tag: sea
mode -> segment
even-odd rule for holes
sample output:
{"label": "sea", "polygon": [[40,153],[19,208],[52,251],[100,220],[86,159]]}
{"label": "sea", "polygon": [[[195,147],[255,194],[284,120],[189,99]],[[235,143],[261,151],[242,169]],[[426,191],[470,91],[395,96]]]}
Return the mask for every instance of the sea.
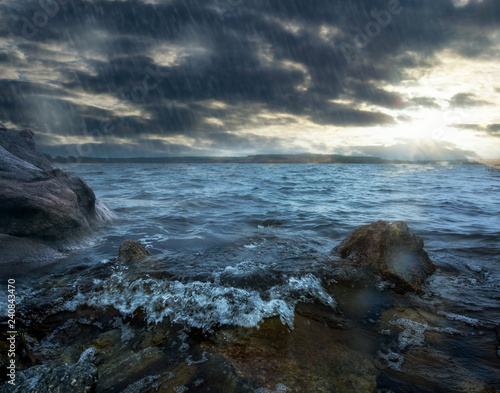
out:
{"label": "sea", "polygon": [[[20,301],[55,303],[60,310],[74,310],[81,305],[104,308],[112,306],[124,316],[132,316],[140,308],[149,324],[155,325],[168,318],[174,323],[210,332],[221,326],[255,327],[267,318],[276,316],[293,330],[295,308],[299,302],[315,302],[335,310],[339,301],[329,292],[332,249],[357,227],[379,220],[407,222],[411,231],[423,238],[426,250],[438,269],[425,285],[425,296],[441,298],[438,313],[454,322],[457,329],[466,332],[495,329],[500,323],[500,172],[481,165],[419,164],[98,164],[64,164],[61,169],[78,175],[92,187],[98,197],[110,206],[117,217],[82,245],[67,251],[67,256],[53,263],[16,276]],[[141,241],[154,257],[152,261],[135,263],[128,266],[117,261],[119,245],[126,239]]]}

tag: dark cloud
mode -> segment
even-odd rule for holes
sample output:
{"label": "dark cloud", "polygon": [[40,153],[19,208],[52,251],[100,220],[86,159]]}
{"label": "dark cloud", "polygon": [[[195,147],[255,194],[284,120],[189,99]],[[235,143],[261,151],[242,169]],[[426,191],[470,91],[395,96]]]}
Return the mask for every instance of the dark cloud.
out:
{"label": "dark cloud", "polygon": [[[363,127],[397,124],[390,111],[408,107],[440,108],[432,97],[405,97],[388,88],[411,78],[413,69],[429,69],[440,62],[435,55],[441,49],[450,48],[462,57],[482,57],[494,44],[483,34],[499,27],[499,7],[497,1],[470,2],[468,6],[457,8],[451,0],[402,1],[389,13],[386,0],[316,0],[292,0],[285,2],[262,0],[236,2],[220,1],[170,0],[156,4],[139,0],[82,0],[42,2],[27,0],[7,1],[0,5],[3,24],[0,34],[8,44],[0,48],[0,63],[6,72],[0,82],[0,120],[19,126],[44,130],[46,136],[39,141],[50,150],[59,136],[93,136],[101,142],[87,145],[97,155],[109,148],[123,154],[133,151],[156,155],[159,148],[170,154],[189,154],[198,152],[181,144],[171,147],[161,137],[187,135],[214,149],[250,149],[278,144],[286,150],[283,140],[235,134],[254,122],[260,112],[284,112],[292,119],[300,118],[320,125],[343,127]],[[485,101],[468,91],[451,97],[450,105],[457,107],[485,105]],[[378,24],[375,33],[356,46],[357,35]],[[354,49],[355,62],[346,57],[345,44]],[[113,138],[125,138],[128,142],[119,148]],[[206,121],[208,117],[217,119],[217,125]],[[150,148],[145,137],[156,141]],[[41,7],[49,2],[53,8]]]}
{"label": "dark cloud", "polygon": [[397,117],[397,121],[402,122],[410,122],[414,119],[412,117],[404,115],[401,115]]}
{"label": "dark cloud", "polygon": [[359,101],[363,101],[383,107],[392,108],[401,108],[406,105],[403,98],[400,94],[389,92],[379,88],[372,84],[366,83],[361,83],[358,82],[351,84],[352,92],[351,94]]}
{"label": "dark cloud", "polygon": [[491,135],[500,137],[500,124],[490,124],[487,128],[487,133]]}
{"label": "dark cloud", "polygon": [[453,124],[453,127],[460,129],[473,130],[480,131],[484,131],[484,127],[480,125],[476,124]]}
{"label": "dark cloud", "polygon": [[436,102],[434,98],[428,97],[414,97],[409,100],[410,104],[413,106],[430,108],[439,109],[440,107]]}
{"label": "dark cloud", "polygon": [[477,98],[476,94],[470,93],[459,93],[455,95],[450,99],[450,106],[455,107],[470,107],[479,106],[490,105],[490,103],[481,99]]}
{"label": "dark cloud", "polygon": [[485,126],[477,124],[455,124],[454,126],[455,128],[471,130],[479,131],[482,133],[497,137],[500,137],[500,124],[491,124],[487,126]]}
{"label": "dark cloud", "polygon": [[317,123],[326,125],[333,124],[345,127],[350,126],[355,126],[364,127],[376,125],[383,125],[396,124],[395,120],[390,116],[380,112],[373,112],[354,109],[341,105],[334,105],[333,104],[313,109],[310,111],[312,120]]}

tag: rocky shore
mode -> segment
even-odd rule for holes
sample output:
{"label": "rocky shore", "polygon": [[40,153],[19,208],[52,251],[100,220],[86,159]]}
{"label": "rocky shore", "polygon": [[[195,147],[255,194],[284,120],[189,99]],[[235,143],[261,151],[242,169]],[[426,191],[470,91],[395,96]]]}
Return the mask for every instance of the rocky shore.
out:
{"label": "rocky shore", "polygon": [[[0,392],[96,392],[109,393],[128,392],[368,392],[463,392],[492,393],[498,388],[492,381],[481,380],[447,350],[448,345],[457,347],[469,335],[473,335],[492,351],[481,356],[482,367],[494,367],[496,338],[494,330],[481,330],[472,324],[465,332],[453,318],[439,312],[438,300],[426,290],[426,281],[436,270],[423,248],[423,241],[402,222],[389,223],[380,221],[357,229],[323,259],[328,271],[322,283],[338,303],[334,307],[314,302],[299,301],[295,309],[292,327],[278,317],[268,318],[249,328],[220,325],[207,329],[193,328],[167,318],[157,323],[148,322],[144,303],[135,302],[136,306],[127,317],[114,307],[99,307],[81,304],[70,311],[48,301],[39,301],[23,316],[22,346],[16,357],[18,371],[17,386],[0,385]],[[118,265],[130,272],[143,270],[144,266],[154,266],[161,261],[137,241],[127,240],[121,246],[117,257],[87,273],[97,281],[115,274]],[[71,301],[74,294],[65,283],[66,275],[55,275],[40,283],[41,293],[56,291],[59,300]],[[137,279],[121,277],[123,286],[135,286]],[[2,341],[2,365],[6,362],[5,345]],[[156,279],[166,279],[168,272],[160,272]],[[89,285],[87,292],[96,291],[95,286]]]}

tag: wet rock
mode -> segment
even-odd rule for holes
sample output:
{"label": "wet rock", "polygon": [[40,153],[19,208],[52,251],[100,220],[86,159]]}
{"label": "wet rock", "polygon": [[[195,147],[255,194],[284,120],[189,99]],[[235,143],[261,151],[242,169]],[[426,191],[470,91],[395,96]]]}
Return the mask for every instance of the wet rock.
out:
{"label": "wet rock", "polygon": [[74,175],[68,174],[55,167],[48,159],[37,150],[33,131],[26,129],[22,130],[4,129],[0,131],[0,232],[8,235],[53,241],[67,240],[74,237],[91,233],[93,229],[111,217],[111,212],[98,200],[90,187],[82,180]]}
{"label": "wet rock", "polygon": [[376,370],[369,351],[351,348],[344,344],[349,333],[341,329],[333,329],[318,321],[296,315],[294,329],[292,330],[281,322],[279,318],[271,318],[260,324],[258,328],[246,329],[242,328],[220,331],[212,339],[212,344],[203,342],[203,346],[209,353],[221,355],[235,369],[237,377],[243,379],[253,386],[259,386],[266,391],[276,391],[278,385],[282,391],[293,392],[371,392],[376,388]]}
{"label": "wet rock", "polygon": [[332,250],[341,257],[359,266],[370,266],[385,280],[392,280],[396,285],[396,289],[400,291],[419,291],[426,278],[434,272],[436,268],[423,248],[424,244],[422,239],[417,235],[410,232],[406,223],[399,221],[390,224],[384,221],[377,222],[357,228],[343,241]]}
{"label": "wet rock", "polygon": [[132,240],[126,240],[120,245],[119,252],[119,257],[122,262],[125,263],[139,262],[152,255],[140,242]]}
{"label": "wet rock", "polygon": [[121,341],[121,331],[118,329],[114,329],[103,333],[96,338],[91,341],[91,348],[95,348],[97,353],[96,355],[97,363],[102,363],[110,360],[114,356],[115,356],[119,349],[122,344]]}
{"label": "wet rock", "polygon": [[47,263],[50,263],[65,256],[64,254],[57,251],[53,248],[48,246],[41,242],[30,239],[0,234],[0,254],[2,257],[0,260],[0,269],[9,269],[9,273],[16,271],[25,271],[26,266],[33,267],[40,266]]}
{"label": "wet rock", "polygon": [[98,355],[98,351],[95,347],[91,347],[87,349],[86,349],[80,356],[79,362],[88,362],[94,364],[96,363]]}
{"label": "wet rock", "polygon": [[252,393],[261,391],[261,392],[265,391],[262,386],[240,375],[236,369],[227,358],[218,354],[209,354],[208,361],[200,366],[200,371],[206,381],[202,386],[206,391],[244,393]]}
{"label": "wet rock", "polygon": [[264,221],[261,224],[262,227],[274,227],[281,226],[282,224],[282,222],[280,220],[276,219],[268,219]]}
{"label": "wet rock", "polygon": [[446,319],[442,316],[434,314],[428,311],[408,308],[395,308],[393,309],[385,310],[380,317],[379,332],[386,335],[397,335],[398,345],[398,351],[404,351],[415,346],[422,346],[428,343],[442,343],[444,331],[453,332],[448,328]]}
{"label": "wet rock", "polygon": [[295,312],[303,317],[317,321],[329,327],[341,329],[352,329],[352,323],[348,320],[344,318],[337,313],[332,312],[331,308],[323,305],[306,303],[299,302],[295,308]]}
{"label": "wet rock", "polygon": [[417,347],[410,350],[405,356],[400,370],[389,370],[388,372],[399,379],[412,385],[415,390],[457,393],[480,393],[495,392],[495,389],[489,386],[475,376],[472,371],[467,369],[451,356],[434,348],[426,347]]}
{"label": "wet rock", "polygon": [[82,361],[72,365],[66,365],[54,368],[46,365],[36,366],[16,373],[16,385],[14,389],[11,384],[5,383],[0,386],[0,393],[81,393],[94,392],[96,387],[97,379],[97,370],[96,366],[86,361]]}
{"label": "wet rock", "polygon": [[113,358],[108,362],[99,367],[99,375],[98,390],[105,392],[121,392],[128,386],[147,376],[164,369],[164,365],[163,352],[158,348],[147,348],[147,349],[134,353],[123,354],[119,359]]}
{"label": "wet rock", "polygon": [[171,328],[170,320],[165,320],[153,326],[149,326],[144,329],[140,329],[136,334],[135,339],[132,345],[132,349],[144,349],[150,347],[155,347],[165,345],[171,338],[174,332]]}
{"label": "wet rock", "polygon": [[[149,377],[150,381],[144,381],[149,382],[148,386],[149,388],[145,391],[152,392],[187,392],[192,391],[187,387],[190,385],[196,374],[196,367],[185,363],[181,363],[163,373],[156,374],[153,378]],[[130,389],[129,385],[128,389]]]}

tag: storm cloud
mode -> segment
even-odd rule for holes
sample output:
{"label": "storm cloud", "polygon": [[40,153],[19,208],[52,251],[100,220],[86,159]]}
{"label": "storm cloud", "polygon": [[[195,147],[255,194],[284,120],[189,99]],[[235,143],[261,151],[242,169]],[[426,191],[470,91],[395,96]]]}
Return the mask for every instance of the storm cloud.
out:
{"label": "storm cloud", "polygon": [[[15,127],[29,127],[39,131],[38,144],[50,154],[81,154],[100,156],[220,154],[226,152],[296,152],[302,145],[294,143],[295,134],[282,134],[290,128],[330,127],[340,133],[344,130],[389,127],[398,124],[398,119],[410,118],[407,111],[425,108],[438,109],[446,102],[399,89],[440,64],[438,53],[447,50],[464,59],[490,56],[496,44],[488,35],[500,32],[500,5],[497,1],[371,0],[341,1],[330,0],[250,1],[218,0],[202,2],[191,0],[154,1],[150,0],[44,0],[40,1],[6,0],[0,7],[4,23],[0,29],[0,121]],[[448,100],[449,107],[485,106],[490,103],[472,91],[460,91]],[[279,127],[281,135],[265,135],[272,127]]]}

